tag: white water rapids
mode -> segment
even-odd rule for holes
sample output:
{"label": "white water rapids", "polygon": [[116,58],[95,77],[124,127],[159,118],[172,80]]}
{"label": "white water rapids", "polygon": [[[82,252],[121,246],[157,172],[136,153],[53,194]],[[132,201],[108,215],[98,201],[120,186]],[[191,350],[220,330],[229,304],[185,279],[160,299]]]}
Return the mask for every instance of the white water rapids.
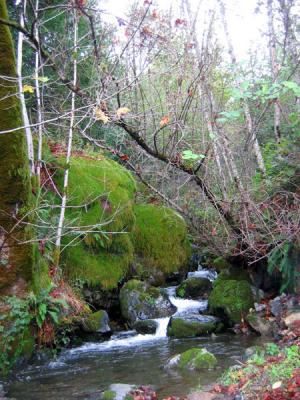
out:
{"label": "white water rapids", "polygon": [[[157,328],[155,334],[136,334],[135,331],[125,332],[121,332],[111,337],[110,340],[100,343],[92,342],[94,343],[86,343],[80,347],[68,350],[68,355],[78,355],[79,353],[94,352],[108,351],[112,349],[132,347],[145,343],[153,342],[159,340],[167,339],[167,328],[171,317],[166,317],[164,318],[158,318],[153,320],[157,322]],[[168,296],[170,301],[177,309],[173,315],[175,316],[197,314],[207,309],[207,300],[193,300],[176,297],[176,286],[172,286],[164,289]],[[204,269],[199,265],[198,271],[188,273],[188,277],[203,278],[207,278],[213,281],[216,277],[216,273],[210,270]]]}

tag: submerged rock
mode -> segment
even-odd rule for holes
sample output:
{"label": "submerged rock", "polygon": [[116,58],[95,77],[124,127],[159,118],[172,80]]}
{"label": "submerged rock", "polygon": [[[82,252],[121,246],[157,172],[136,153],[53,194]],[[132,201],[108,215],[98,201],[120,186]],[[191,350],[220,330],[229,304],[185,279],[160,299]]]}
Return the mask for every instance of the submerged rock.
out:
{"label": "submerged rock", "polygon": [[210,334],[214,332],[219,332],[223,329],[223,325],[218,318],[211,316],[206,316],[195,314],[194,315],[180,316],[177,317],[175,316],[171,318],[168,326],[167,333],[169,337],[183,338],[188,337],[194,337],[206,335]]}
{"label": "submerged rock", "polygon": [[130,280],[122,288],[120,292],[120,303],[122,316],[128,321],[130,325],[133,325],[136,320],[145,320],[165,317],[170,316],[177,310],[171,303],[165,293],[158,288],[150,286],[143,282],[136,280]]}
{"label": "submerged rock", "polygon": [[82,323],[82,328],[84,332],[89,333],[94,333],[107,334],[111,332],[111,329],[109,325],[109,318],[107,312],[104,310],[100,310],[91,314],[86,318],[84,320]]}
{"label": "submerged rock", "polygon": [[182,298],[186,298],[195,299],[202,298],[206,299],[211,291],[212,289],[212,285],[211,281],[207,278],[201,278],[191,277],[182,282],[177,288],[176,291],[177,296]]}
{"label": "submerged rock", "polygon": [[217,365],[217,360],[215,356],[204,348],[203,349],[197,348],[191,348],[183,353],[174,357],[170,359],[167,365],[168,368],[173,368],[175,367],[180,369],[189,370],[212,369]]}

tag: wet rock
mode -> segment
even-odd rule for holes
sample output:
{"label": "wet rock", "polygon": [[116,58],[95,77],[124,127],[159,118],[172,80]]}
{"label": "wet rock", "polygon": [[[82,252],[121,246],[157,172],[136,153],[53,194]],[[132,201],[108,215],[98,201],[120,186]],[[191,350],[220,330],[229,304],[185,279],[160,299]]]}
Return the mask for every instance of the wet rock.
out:
{"label": "wet rock", "polygon": [[120,303],[122,316],[130,323],[131,327],[137,319],[142,320],[152,319],[170,316],[176,311],[176,308],[172,305],[164,291],[162,291],[158,288],[150,286],[144,282],[136,280],[130,280],[122,288],[120,292]]}
{"label": "wet rock", "polygon": [[253,296],[249,282],[246,280],[242,280],[232,279],[231,275],[228,275],[222,272],[213,284],[213,289],[208,299],[209,312],[224,319],[231,326],[241,321],[243,317],[245,317],[254,304]]}
{"label": "wet rock", "polygon": [[84,332],[89,333],[109,334],[111,331],[111,329],[109,325],[109,318],[107,312],[104,310],[100,310],[98,311],[93,313],[88,316],[82,323],[82,328]]}
{"label": "wet rock", "polygon": [[209,352],[204,348],[203,349],[199,348],[191,348],[183,353],[174,357],[170,360],[168,364],[170,367],[177,368],[184,370],[193,370],[210,369],[214,368],[217,364],[217,360],[213,354]]}
{"label": "wet rock", "polygon": [[133,327],[138,333],[145,334],[154,334],[156,331],[158,325],[156,321],[154,320],[150,320],[139,320],[134,323]]}
{"label": "wet rock", "polygon": [[253,293],[254,299],[258,302],[260,302],[263,298],[264,300],[265,295],[264,291],[256,287],[251,285],[252,295]]}
{"label": "wet rock", "polygon": [[177,317],[175,316],[171,318],[167,329],[167,336],[172,337],[181,338],[202,336],[210,334],[214,332],[220,332],[224,326],[218,318],[211,316],[206,316],[195,314],[196,315],[179,316]]}
{"label": "wet rock", "polygon": [[212,285],[211,281],[207,278],[201,278],[191,277],[182,282],[177,288],[176,291],[177,296],[183,298],[197,299],[200,298],[208,298],[208,296],[212,289]]}
{"label": "wet rock", "polygon": [[285,324],[288,328],[292,327],[294,325],[299,325],[300,327],[300,310],[292,312],[287,316],[283,319]]}
{"label": "wet rock", "polygon": [[212,262],[212,266],[219,272],[223,271],[224,270],[229,269],[231,268],[231,264],[223,257],[216,257]]}
{"label": "wet rock", "polygon": [[256,312],[261,312],[265,310],[266,310],[266,306],[267,305],[263,304],[254,303],[254,307]]}
{"label": "wet rock", "polygon": [[262,336],[270,337],[273,336],[275,329],[275,322],[265,318],[257,313],[249,313],[247,317],[248,322],[251,327]]}
{"label": "wet rock", "polygon": [[286,295],[284,294],[280,295],[282,296],[278,296],[269,302],[270,310],[272,314],[276,317],[280,317],[283,313],[284,309],[284,303],[286,299]]}

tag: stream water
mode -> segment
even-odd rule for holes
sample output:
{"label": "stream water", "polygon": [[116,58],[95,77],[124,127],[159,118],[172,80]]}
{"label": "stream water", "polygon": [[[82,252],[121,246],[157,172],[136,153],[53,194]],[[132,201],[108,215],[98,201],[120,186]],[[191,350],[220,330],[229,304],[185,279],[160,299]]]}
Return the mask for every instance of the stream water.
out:
{"label": "stream water", "polygon": [[[232,335],[228,333],[211,336],[189,339],[170,339],[166,337],[169,317],[156,319],[158,326],[155,334],[142,335],[132,331],[120,332],[111,337],[109,341],[86,343],[79,347],[63,351],[55,361],[35,363],[18,372],[8,387],[8,396],[17,400],[67,400],[76,399],[97,400],[101,398],[101,392],[110,388],[112,384],[153,385],[160,398],[172,395],[183,396],[200,386],[204,386],[214,382],[228,366],[235,364],[237,359],[243,355],[246,348],[258,342],[259,338]],[[192,347],[204,347],[218,358],[218,369],[184,373],[165,367],[169,359]],[[199,314],[207,308],[207,301],[182,299],[176,297],[176,287],[166,288],[170,301],[177,307],[176,315]],[[211,271],[205,270],[200,267],[198,271],[189,274],[195,277],[207,277],[212,280],[217,276]]]}

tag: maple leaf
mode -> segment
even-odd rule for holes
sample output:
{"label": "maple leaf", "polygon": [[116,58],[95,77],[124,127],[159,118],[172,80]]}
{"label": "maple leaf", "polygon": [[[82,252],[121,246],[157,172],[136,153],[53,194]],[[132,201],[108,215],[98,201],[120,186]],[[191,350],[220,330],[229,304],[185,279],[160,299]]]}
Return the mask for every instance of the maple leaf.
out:
{"label": "maple leaf", "polygon": [[116,112],[117,117],[120,118],[125,115],[128,114],[131,110],[129,108],[125,107],[120,107]]}
{"label": "maple leaf", "polygon": [[30,85],[26,85],[26,83],[23,87],[23,93],[30,93],[30,94],[34,93],[34,87]]}
{"label": "maple leaf", "polygon": [[100,109],[102,108],[96,107],[95,106],[94,113],[95,119],[104,123],[105,124],[109,122],[110,121],[108,116]]}
{"label": "maple leaf", "polygon": [[170,120],[169,116],[167,115],[166,115],[161,119],[160,124],[160,128],[162,128],[168,124]]}

